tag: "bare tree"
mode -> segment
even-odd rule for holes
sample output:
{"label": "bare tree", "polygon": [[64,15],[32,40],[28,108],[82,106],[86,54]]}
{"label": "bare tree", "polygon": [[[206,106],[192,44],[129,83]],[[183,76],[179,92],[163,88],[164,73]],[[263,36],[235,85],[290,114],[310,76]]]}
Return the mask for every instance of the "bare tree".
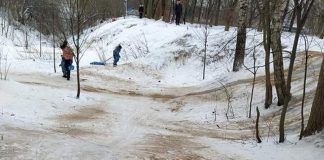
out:
{"label": "bare tree", "polygon": [[244,62],[245,52],[246,34],[246,20],[248,5],[248,1],[246,0],[239,0],[239,7],[240,9],[238,27],[237,37],[235,54],[233,66],[233,71],[236,72],[241,68]]}
{"label": "bare tree", "polygon": [[249,113],[248,118],[251,118],[252,105],[254,93],[255,84],[256,76],[258,70],[260,66],[256,66],[256,56],[255,54],[257,45],[253,47],[253,67],[251,68],[249,68],[244,65],[247,70],[253,74],[253,79],[251,93],[250,100],[249,109]]}
{"label": "bare tree", "polygon": [[54,28],[55,24],[55,13],[54,4],[54,0],[52,0],[52,30],[53,46],[53,63],[54,73],[56,73],[56,61],[55,46],[55,41],[56,43],[55,38],[55,26]]}
{"label": "bare tree", "polygon": [[233,97],[233,93],[228,90],[224,84],[219,81],[218,81],[222,86],[224,89],[225,95],[226,93],[227,101],[227,107],[225,115],[227,119],[228,121],[231,116],[233,118],[235,116],[232,104]]}
{"label": "bare tree", "polygon": [[270,66],[270,62],[271,46],[270,48],[271,40],[271,30],[270,26],[271,22],[271,17],[270,13],[271,9],[270,5],[270,1],[262,0],[257,0],[256,3],[257,8],[260,14],[260,20],[262,24],[263,32],[263,44],[265,52],[265,64],[266,82],[265,86],[266,88],[265,97],[265,101],[264,106],[266,109],[269,108],[272,103],[272,86],[271,81]]}
{"label": "bare tree", "polygon": [[210,32],[208,24],[205,24],[201,30],[199,33],[199,31],[196,33],[197,37],[202,43],[204,47],[203,52],[203,59],[202,57],[203,63],[203,81],[205,78],[206,63],[207,57],[207,48],[210,35]]}
{"label": "bare tree", "polygon": [[68,15],[67,23],[68,25],[69,32],[72,38],[74,46],[76,50],[74,59],[75,59],[77,75],[77,94],[76,98],[80,98],[80,62],[83,55],[89,45],[90,42],[88,42],[89,30],[83,30],[87,27],[87,23],[89,19],[95,15],[89,15],[88,16],[87,11],[89,11],[87,7],[91,6],[90,4],[90,0],[65,0],[65,1],[64,5],[68,6],[64,12]]}
{"label": "bare tree", "polygon": [[304,35],[303,35],[305,46],[305,64],[304,69],[305,67],[304,71],[305,69],[304,75],[303,92],[302,100],[301,111],[301,129],[299,138],[301,141],[303,133],[304,129],[304,111],[305,99],[306,89],[306,85],[307,75],[308,67],[309,51],[308,53],[309,47],[309,43],[308,38]]}
{"label": "bare tree", "polygon": [[273,53],[273,58],[274,62],[273,65],[274,69],[274,73],[275,85],[277,93],[278,101],[277,105],[280,106],[284,103],[284,99],[286,95],[285,93],[286,89],[286,85],[285,80],[283,62],[282,50],[281,37],[281,30],[283,23],[283,18],[286,6],[286,1],[288,0],[277,0],[275,4],[272,4],[275,6],[270,6],[275,8],[274,11],[272,18],[271,33],[271,46]]}
{"label": "bare tree", "polygon": [[289,68],[288,72],[287,83],[286,81],[287,86],[285,91],[284,104],[281,115],[279,133],[280,131],[279,138],[279,142],[284,142],[285,138],[284,137],[284,127],[285,117],[291,96],[290,89],[291,91],[291,83],[294,66],[299,38],[302,30],[306,22],[309,12],[312,7],[314,0],[304,0],[300,1],[298,0],[294,0],[295,9],[297,22],[297,28],[293,45],[293,48],[291,54]]}

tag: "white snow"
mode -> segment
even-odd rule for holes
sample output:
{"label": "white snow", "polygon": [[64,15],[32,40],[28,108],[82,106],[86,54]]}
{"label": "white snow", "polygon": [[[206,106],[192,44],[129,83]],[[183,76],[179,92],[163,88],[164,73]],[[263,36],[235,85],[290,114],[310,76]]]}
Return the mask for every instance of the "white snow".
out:
{"label": "white snow", "polygon": [[[202,64],[203,48],[202,36],[204,28],[194,24],[180,25],[170,24],[160,21],[127,17],[113,22],[108,21],[86,31],[82,38],[88,42],[82,47],[81,74],[81,98],[76,100],[76,72],[72,71],[71,82],[61,77],[60,58],[61,51],[56,47],[56,74],[53,68],[53,51],[50,40],[43,40],[42,57],[39,57],[38,32],[29,31],[30,45],[29,49],[24,49],[25,28],[18,30],[13,29],[9,37],[0,36],[1,56],[7,56],[7,64],[10,68],[7,80],[0,80],[0,159],[256,159],[321,159],[324,155],[324,139],[323,133],[298,141],[300,117],[300,101],[303,73],[303,55],[299,53],[296,63],[295,79],[293,83],[293,99],[287,115],[286,129],[287,133],[287,143],[277,144],[279,116],[282,109],[274,104],[266,111],[263,107],[264,92],[263,68],[259,69],[253,102],[252,119],[247,118],[252,74],[244,69],[235,73],[231,72],[237,31],[233,27],[227,32],[220,26],[208,28],[209,34],[207,53],[206,79],[202,80],[203,62]],[[317,83],[322,54],[312,53],[309,67],[305,116],[307,121]],[[262,34],[249,28],[247,44],[248,49],[245,61],[247,67],[253,67],[252,53],[254,48],[257,56],[257,65],[264,65],[264,54],[262,46]],[[111,58],[113,49],[119,44],[123,45],[121,59],[117,67],[112,67],[112,58],[106,66],[92,66],[90,62]],[[263,143],[255,144],[254,137],[255,109],[257,105],[261,110],[260,130]],[[324,41],[317,38],[308,36],[311,51],[323,52]],[[286,50],[291,50],[294,35],[290,33],[283,33],[282,40]],[[228,107],[227,95],[221,84],[225,85],[231,97],[232,112],[226,118],[225,114]],[[298,51],[304,51],[304,41],[301,39]],[[1,68],[3,73],[5,59],[2,59]],[[273,88],[274,103],[276,102],[274,89]],[[286,59],[285,66],[289,65]]]}

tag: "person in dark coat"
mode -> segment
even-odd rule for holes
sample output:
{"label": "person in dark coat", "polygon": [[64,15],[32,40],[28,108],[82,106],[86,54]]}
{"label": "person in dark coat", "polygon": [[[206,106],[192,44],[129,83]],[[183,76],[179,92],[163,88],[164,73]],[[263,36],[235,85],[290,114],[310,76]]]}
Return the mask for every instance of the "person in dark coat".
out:
{"label": "person in dark coat", "polygon": [[113,65],[115,68],[117,66],[117,62],[118,62],[120,58],[120,54],[119,54],[122,48],[123,47],[119,44],[114,50],[113,52],[113,56],[114,60]]}
{"label": "person in dark coat", "polygon": [[177,2],[174,9],[176,16],[176,25],[179,25],[180,23],[180,21],[182,13],[182,5],[180,0],[177,0]]}
{"label": "person in dark coat", "polygon": [[144,10],[144,5],[142,4],[141,3],[138,11],[139,11],[139,18],[143,18]]}
{"label": "person in dark coat", "polygon": [[[62,77],[66,78],[67,76],[67,72],[65,66],[65,61],[63,55],[61,55],[61,62],[59,66],[61,67],[63,75]],[[61,49],[63,49],[62,46]]]}

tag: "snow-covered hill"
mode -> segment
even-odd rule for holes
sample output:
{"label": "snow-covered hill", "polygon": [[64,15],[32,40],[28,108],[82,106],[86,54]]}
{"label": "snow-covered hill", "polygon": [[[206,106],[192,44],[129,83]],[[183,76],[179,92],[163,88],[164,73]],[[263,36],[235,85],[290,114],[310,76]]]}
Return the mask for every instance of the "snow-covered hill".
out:
{"label": "snow-covered hill", "polygon": [[[14,30],[14,38],[0,36],[3,54],[8,56],[7,64],[11,66],[7,81],[0,80],[0,159],[202,159],[321,159],[323,155],[324,140],[323,132],[299,141],[300,106],[303,82],[303,54],[298,53],[292,88],[293,98],[288,110],[286,124],[287,142],[281,145],[276,143],[281,108],[273,104],[269,110],[263,109],[264,89],[264,71],[260,67],[257,78],[251,119],[247,118],[248,105],[251,88],[251,73],[244,69],[236,73],[231,72],[236,36],[235,27],[226,33],[223,26],[209,28],[208,52],[206,79],[202,80],[203,63],[202,58],[204,46],[202,38],[204,28],[197,25],[177,25],[146,19],[138,19],[134,17],[126,17],[113,22],[108,21],[85,31],[83,37],[86,42],[82,49],[83,56],[81,62],[81,99],[75,99],[76,87],[76,72],[72,72],[71,82],[63,78],[59,68],[53,73],[53,49],[48,41],[43,42],[42,57],[39,57],[38,32],[28,32],[30,37],[30,49],[24,49],[25,30]],[[324,41],[313,37],[308,37],[311,47],[305,113],[305,118],[307,121],[316,86]],[[248,35],[245,65],[251,68],[253,63],[253,50],[257,56],[257,65],[263,65],[264,57],[262,45],[262,34],[250,28]],[[117,67],[112,67],[112,58],[106,66],[91,66],[90,62],[111,58],[114,47],[119,44],[123,46],[121,61]],[[263,143],[258,144],[254,141],[255,109],[258,105],[261,111],[260,128]],[[286,50],[292,50],[293,33],[284,33],[282,39]],[[56,67],[60,62],[60,50],[56,47]],[[301,41],[299,50],[303,51],[305,42]]]}
{"label": "snow-covered hill", "polygon": [[[112,56],[113,49],[120,43],[123,47],[120,64],[122,69],[110,70],[102,74],[112,75],[128,79],[131,78],[136,81],[143,81],[143,77],[148,78],[148,82],[152,83],[160,80],[161,84],[175,86],[190,86],[217,80],[227,82],[252,76],[248,71],[244,69],[240,72],[233,75],[231,71],[232,70],[233,58],[235,50],[236,36],[236,29],[231,27],[230,31],[225,32],[223,26],[211,27],[207,28],[208,33],[207,54],[206,80],[202,81],[203,68],[204,42],[206,28],[204,26],[190,24],[177,26],[174,24],[169,24],[162,21],[157,21],[146,19],[139,19],[130,17],[125,19],[121,18],[113,22],[107,22],[90,29],[86,33],[87,40],[92,46],[88,48],[89,45],[85,45],[85,55],[83,59],[83,65],[88,65],[92,61],[100,61],[97,54],[104,54],[107,59]],[[257,59],[257,65],[264,65],[264,53],[262,43],[262,33],[252,29],[248,30],[247,48],[245,61],[245,65],[249,68],[253,66],[253,52],[255,52]],[[286,50],[291,50],[293,39],[293,34],[289,33],[284,33],[282,38],[283,44]],[[317,51],[323,50],[323,41],[311,37],[311,45],[310,50]],[[302,39],[299,50],[304,50],[304,43]],[[263,74],[265,69],[260,69],[258,73]],[[107,67],[111,66],[112,60],[109,60],[110,63]],[[138,73],[140,69],[145,73]]]}

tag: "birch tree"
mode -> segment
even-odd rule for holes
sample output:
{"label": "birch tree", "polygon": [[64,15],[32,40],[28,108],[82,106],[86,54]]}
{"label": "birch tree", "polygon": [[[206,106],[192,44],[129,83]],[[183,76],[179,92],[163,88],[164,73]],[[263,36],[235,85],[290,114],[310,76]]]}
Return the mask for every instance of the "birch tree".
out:
{"label": "birch tree", "polygon": [[244,62],[245,52],[246,34],[246,21],[248,5],[248,0],[239,0],[239,18],[238,27],[237,38],[235,54],[234,60],[233,69],[234,72],[239,71],[239,70],[242,66]]}
{"label": "birch tree", "polygon": [[281,31],[283,23],[283,18],[286,6],[286,1],[288,0],[277,0],[272,7],[275,7],[273,15],[271,19],[272,23],[271,28],[271,46],[273,53],[273,58],[274,64],[273,62],[275,86],[277,93],[278,101],[277,105],[280,106],[284,104],[284,99],[286,95],[285,90],[286,92],[286,86],[284,73],[283,60],[282,52],[281,35]]}

